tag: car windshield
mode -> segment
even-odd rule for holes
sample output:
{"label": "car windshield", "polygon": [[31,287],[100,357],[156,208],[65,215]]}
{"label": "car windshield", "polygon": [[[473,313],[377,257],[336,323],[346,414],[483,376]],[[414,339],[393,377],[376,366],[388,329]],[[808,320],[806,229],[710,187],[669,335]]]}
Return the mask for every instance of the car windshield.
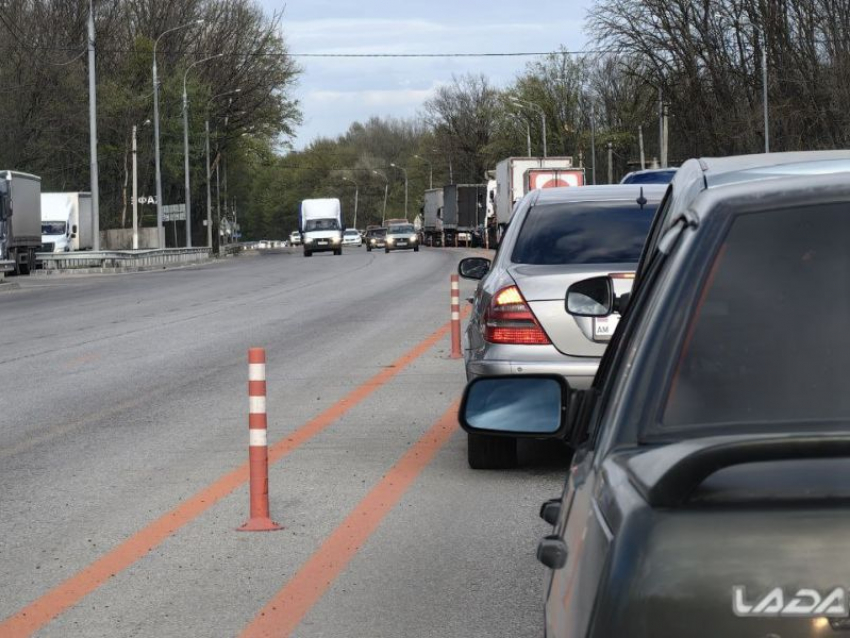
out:
{"label": "car windshield", "polygon": [[386,234],[386,229],[379,229],[377,230],[373,230],[368,233],[370,237],[384,237]]}
{"label": "car windshield", "polygon": [[41,231],[43,235],[64,235],[66,232],[66,222],[60,222],[43,222],[41,227]]}
{"label": "car windshield", "polygon": [[346,230],[344,234],[347,236],[359,236],[359,232],[355,230]]}
{"label": "car windshield", "polygon": [[335,219],[311,219],[305,221],[305,231],[339,230],[339,222]]}
{"label": "car windshield", "polygon": [[832,428],[846,429],[850,416],[850,377],[847,373],[847,353],[850,346],[850,255],[845,238],[850,234],[850,216],[844,203],[803,210],[797,209],[738,216],[718,254],[687,331],[686,341],[678,360],[660,423],[653,427],[659,435],[699,436],[707,429],[724,433],[767,429],[771,431]]}
{"label": "car windshield", "polygon": [[390,233],[395,234],[413,234],[415,231],[413,225],[398,225],[390,228]]}
{"label": "car windshield", "polygon": [[512,262],[522,264],[551,265],[617,263],[632,263],[638,260],[658,202],[649,202],[641,208],[634,200],[624,201],[574,202],[538,205],[530,209],[519,232],[512,256]]}
{"label": "car windshield", "polygon": [[657,170],[659,171],[639,172],[628,175],[623,179],[621,183],[626,184],[668,184],[673,178],[676,172],[675,170]]}

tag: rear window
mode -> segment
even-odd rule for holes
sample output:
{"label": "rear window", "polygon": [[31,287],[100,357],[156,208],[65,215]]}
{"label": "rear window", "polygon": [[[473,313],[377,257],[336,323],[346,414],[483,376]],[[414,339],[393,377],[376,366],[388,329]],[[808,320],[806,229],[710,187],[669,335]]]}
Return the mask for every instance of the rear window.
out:
{"label": "rear window", "polygon": [[670,389],[660,428],[688,433],[705,428],[731,433],[745,429],[782,430],[783,425],[799,431],[801,424],[831,424],[844,429],[850,416],[850,375],[847,370],[850,350],[850,256],[847,239],[850,235],[850,209],[845,204],[744,215],[735,220],[715,262],[690,325]]}
{"label": "rear window", "polygon": [[635,173],[628,175],[622,180],[621,184],[667,184],[671,182],[676,172],[675,170],[662,170],[643,173]]}
{"label": "rear window", "polygon": [[512,256],[513,263],[547,265],[632,263],[638,261],[658,202],[647,203],[642,208],[632,200],[610,202],[576,202],[540,205],[530,209],[519,232]]}

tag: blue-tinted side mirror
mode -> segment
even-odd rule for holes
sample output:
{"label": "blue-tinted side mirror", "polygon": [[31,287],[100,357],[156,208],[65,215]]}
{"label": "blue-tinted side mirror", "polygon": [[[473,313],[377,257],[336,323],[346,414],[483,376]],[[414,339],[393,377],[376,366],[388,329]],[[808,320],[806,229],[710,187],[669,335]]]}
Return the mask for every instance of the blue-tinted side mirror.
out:
{"label": "blue-tinted side mirror", "polygon": [[477,378],[469,383],[465,391],[460,410],[460,423],[467,432],[534,438],[550,438],[563,437],[566,429],[570,392],[569,385],[563,377],[556,375],[517,375],[511,376]]}

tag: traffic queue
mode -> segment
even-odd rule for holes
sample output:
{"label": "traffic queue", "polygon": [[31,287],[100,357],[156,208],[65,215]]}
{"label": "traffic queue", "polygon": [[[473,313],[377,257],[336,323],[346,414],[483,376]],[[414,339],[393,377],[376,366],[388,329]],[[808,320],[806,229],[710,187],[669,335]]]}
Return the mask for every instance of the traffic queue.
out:
{"label": "traffic queue", "polygon": [[[665,188],[622,185],[622,216],[600,206],[588,212],[603,197],[592,187],[529,193],[517,206],[495,259],[470,258],[460,261],[459,275],[480,280],[463,350],[469,380],[458,416],[469,437],[469,463],[477,469],[515,466],[517,439],[548,439],[573,451],[563,493],[542,505],[540,515],[554,528],[539,544],[536,557],[547,567],[545,634],[551,638],[818,636],[848,628],[848,593],[842,556],[850,549],[847,502],[850,468],[850,382],[845,372],[850,308],[845,287],[850,268],[846,238],[850,232],[850,151],[825,151],[694,159],[685,162]],[[588,218],[616,220],[608,232],[595,232]]]}

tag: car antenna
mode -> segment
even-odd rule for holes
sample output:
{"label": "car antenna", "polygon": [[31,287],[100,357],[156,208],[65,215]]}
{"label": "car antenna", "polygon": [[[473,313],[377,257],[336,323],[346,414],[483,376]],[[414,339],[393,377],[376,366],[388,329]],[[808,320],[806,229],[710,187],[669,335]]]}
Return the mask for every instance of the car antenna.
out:
{"label": "car antenna", "polygon": [[648,202],[648,201],[644,196],[644,189],[642,186],[640,189],[640,194],[636,201],[636,202],[640,207],[642,210],[644,207]]}

